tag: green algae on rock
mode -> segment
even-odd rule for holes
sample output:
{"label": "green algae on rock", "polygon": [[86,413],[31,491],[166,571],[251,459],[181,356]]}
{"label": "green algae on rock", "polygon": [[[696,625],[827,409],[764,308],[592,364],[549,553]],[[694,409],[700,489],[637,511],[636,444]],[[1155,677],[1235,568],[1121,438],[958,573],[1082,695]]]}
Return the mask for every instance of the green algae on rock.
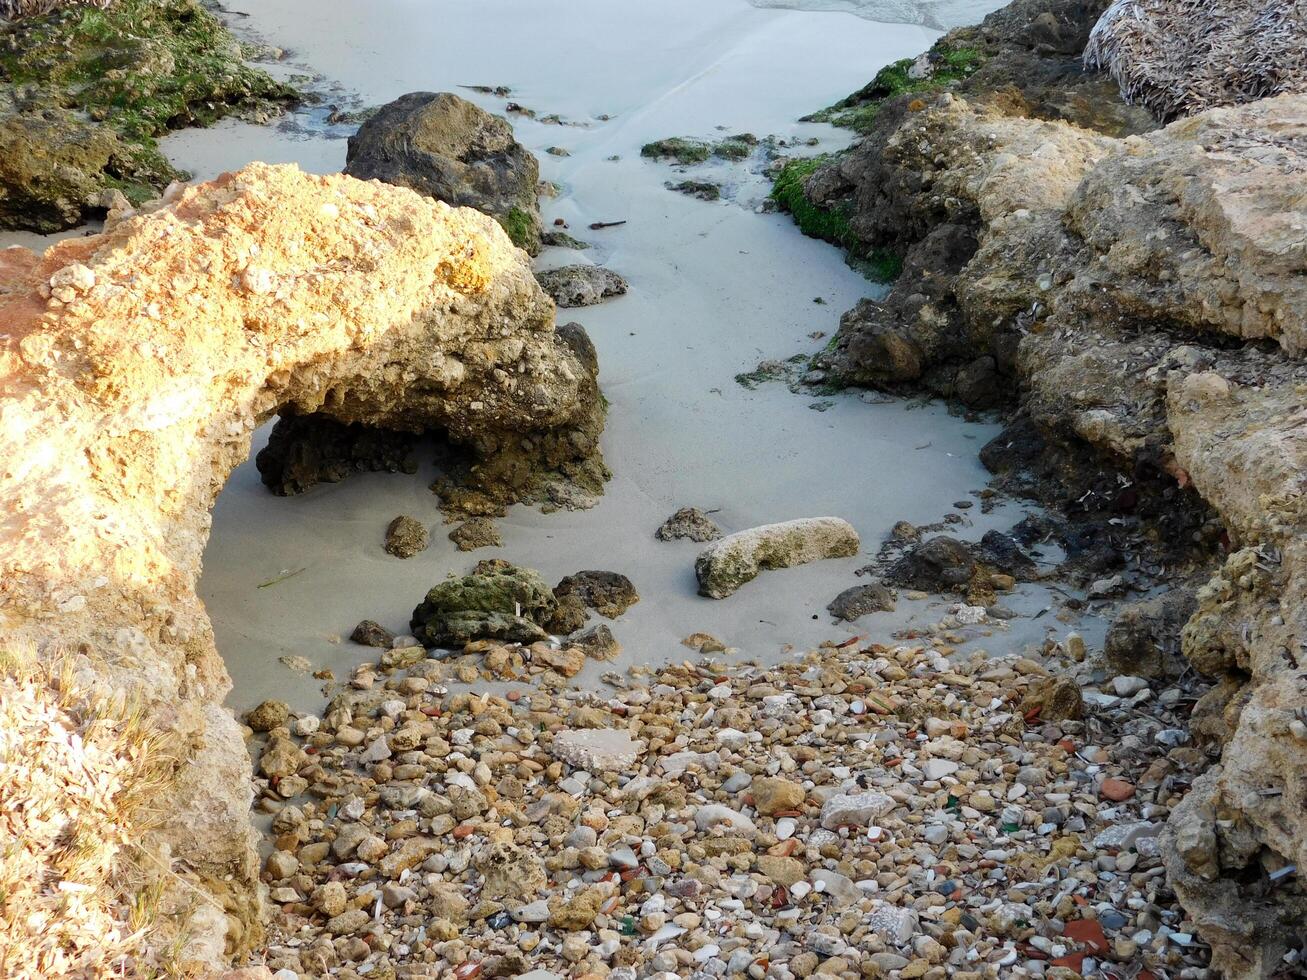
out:
{"label": "green algae on rock", "polygon": [[792,159],[784,163],[774,181],[771,197],[783,211],[788,212],[805,235],[821,239],[844,248],[852,265],[875,282],[888,283],[894,281],[902,270],[902,257],[889,248],[865,248],[850,226],[850,205],[844,201],[827,205],[815,203],[805,194],[805,181],[832,160],[828,154],[813,157]]}
{"label": "green algae on rock", "polygon": [[986,60],[984,53],[976,47],[961,45],[943,38],[921,57],[900,59],[882,68],[867,86],[831,106],[805,117],[802,121],[825,122],[864,133],[870,130],[880,109],[889,98],[907,93],[925,93],[938,91],[973,74]]}
{"label": "green algae on rock", "polygon": [[684,137],[669,137],[645,144],[641,150],[641,156],[652,159],[669,158],[682,165],[701,164],[715,156],[723,159],[737,161],[747,158],[760,141],[750,132],[731,136],[716,142]]}
{"label": "green algae on rock", "polygon": [[416,637],[428,646],[460,645],[479,639],[495,639],[527,643],[547,638],[548,634],[540,624],[549,620],[557,604],[553,593],[536,571],[517,567],[503,560],[494,559],[479,562],[471,574],[460,578],[452,578],[432,588],[414,611],[410,625]]}
{"label": "green algae on rock", "polygon": [[122,0],[105,9],[77,6],[0,25],[0,226],[47,233],[64,229],[112,206],[114,190],[136,205],[154,196],[171,181],[184,176],[170,166],[159,150],[156,139],[171,130],[191,125],[209,125],[232,113],[261,120],[299,98],[292,88],[245,64],[243,48],[215,16],[194,0]]}

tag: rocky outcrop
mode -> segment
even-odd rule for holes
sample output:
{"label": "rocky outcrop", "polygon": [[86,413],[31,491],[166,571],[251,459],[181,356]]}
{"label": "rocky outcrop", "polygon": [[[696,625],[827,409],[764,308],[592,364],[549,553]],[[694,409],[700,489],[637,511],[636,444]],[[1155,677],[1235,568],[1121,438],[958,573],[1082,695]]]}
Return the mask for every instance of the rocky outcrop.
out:
{"label": "rocky outcrop", "polygon": [[180,175],[159,152],[156,139],[171,130],[190,125],[208,125],[230,114],[264,120],[297,98],[296,91],[246,63],[246,52],[211,12],[197,0],[121,0],[81,4],[9,0],[9,12],[24,15],[11,23],[0,21],[0,227],[51,233],[152,198]]}
{"label": "rocky outcrop", "polygon": [[149,728],[165,731],[178,761],[150,806],[161,822],[142,843],[171,873],[162,904],[189,936],[183,959],[210,966],[257,941],[261,916],[254,838],[249,823],[250,765],[236,721],[220,704],[231,685],[195,587],[215,497],[231,469],[247,457],[254,428],[283,407],[392,428],[437,428],[480,451],[532,433],[555,434],[580,457],[594,449],[574,443],[569,433],[603,424],[593,371],[553,326],[553,306],[537,286],[524,255],[491,219],[398,188],[256,164],[207,184],[181,190],[161,207],[111,225],[103,235],[63,241],[40,257],[20,248],[0,252],[0,496],[0,648],[33,641],[47,658],[64,649],[104,691],[127,690],[139,699]]}
{"label": "rocky outcrop", "polygon": [[[903,256],[903,273],[884,297],[866,300],[844,317],[836,343],[816,365],[843,382],[942,394],[973,408],[1006,408],[1010,425],[981,455],[1008,488],[1035,493],[1082,521],[1074,541],[1087,580],[1121,569],[1109,538],[1132,534],[1154,583],[1175,587],[1173,594],[1123,610],[1106,641],[1110,669],[1163,677],[1191,666],[1217,682],[1193,710],[1194,737],[1221,750],[1221,762],[1197,780],[1163,836],[1169,880],[1213,951],[1213,966],[1225,977],[1270,977],[1284,952],[1302,944],[1306,889],[1294,868],[1307,867],[1307,724],[1304,512],[1302,508],[1305,272],[1301,204],[1307,190],[1307,97],[1287,95],[1206,111],[1154,131],[1119,107],[1075,115],[1051,110],[1102,83],[1073,64],[1104,4],[1017,0],[968,36],[955,31],[920,64],[919,80],[956,61],[959,41],[978,38],[984,66],[945,83],[946,91],[865,91],[863,104],[875,106],[864,141],[805,180],[810,205],[843,215],[860,248],[891,248]],[[1021,65],[1031,70],[1030,83],[990,84]],[[1136,7],[1185,9],[1185,4],[1140,3]],[[1201,581],[1215,574],[1193,597],[1190,571]]]}
{"label": "rocky outcrop", "polygon": [[495,217],[519,246],[536,255],[541,246],[541,223],[537,193],[539,167],[535,157],[515,140],[508,122],[451,93],[413,92],[392,101],[366,120],[348,143],[346,173],[361,179],[375,179],[409,188],[452,205],[473,207]]}
{"label": "rocky outcrop", "polygon": [[1261,384],[1233,384],[1217,372],[1203,372],[1173,385],[1168,398],[1168,420],[1176,439],[1176,460],[1203,495],[1215,502],[1240,545],[1210,582],[1198,592],[1198,610],[1182,630],[1183,652],[1195,667],[1222,680],[1195,709],[1195,718],[1220,718],[1206,730],[1224,742],[1221,763],[1200,777],[1172,817],[1164,837],[1169,880],[1213,949],[1213,963],[1225,976],[1270,976],[1282,967],[1281,955],[1307,941],[1307,891],[1301,871],[1307,867],[1307,586],[1307,543],[1302,481],[1307,468],[1307,411],[1301,373],[1294,383],[1272,378]]}
{"label": "rocky outcrop", "polygon": [[[346,174],[406,187],[451,205],[472,207],[497,219],[514,243],[535,255],[542,245],[537,188],[539,173],[537,159],[513,138],[510,123],[451,93],[415,92],[401,97],[370,116],[349,141]],[[510,502],[548,500],[553,504],[586,505],[601,491],[608,472],[601,467],[572,466],[573,448],[548,435],[505,433],[491,444],[489,435],[479,453],[471,456],[459,445],[442,445],[442,470],[459,474],[455,482],[438,486],[445,507],[454,517],[500,514]],[[320,482],[336,482],[354,471],[412,471],[408,455],[412,445],[411,435],[374,426],[344,425],[324,415],[302,415],[286,410],[257,460],[264,483],[277,495],[302,493]],[[528,454],[553,456],[555,480],[540,480],[538,467],[511,459],[525,444]],[[589,340],[578,330],[563,331],[583,359],[591,355]],[[578,443],[596,440],[598,430],[573,433]],[[493,473],[484,469],[484,457],[494,454],[500,460]],[[560,480],[579,488],[556,493]],[[480,483],[469,495],[467,484]]]}

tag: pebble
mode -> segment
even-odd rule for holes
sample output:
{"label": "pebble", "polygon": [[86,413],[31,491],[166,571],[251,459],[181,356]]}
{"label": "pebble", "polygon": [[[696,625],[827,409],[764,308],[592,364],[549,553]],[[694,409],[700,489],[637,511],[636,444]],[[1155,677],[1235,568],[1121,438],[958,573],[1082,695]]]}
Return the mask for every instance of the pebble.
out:
{"label": "pebble", "polygon": [[[532,683],[529,670],[518,678],[517,699],[409,679],[431,677],[432,659],[360,670],[372,683],[348,686],[311,724],[289,728],[316,752],[286,757],[298,770],[258,785],[277,810],[265,877],[281,911],[272,927],[267,966],[304,975],[433,975],[574,976],[715,978],[742,974],[765,980],[844,975],[944,978],[949,972],[1059,978],[1047,959],[1084,951],[1062,928],[1093,916],[1113,934],[1111,951],[1158,974],[1178,975],[1177,963],[1200,963],[1201,945],[1171,938],[1193,934],[1165,890],[1156,836],[1173,800],[1141,777],[1170,750],[1155,733],[1184,728],[1162,697],[1114,701],[1094,719],[1099,746],[1084,746],[1084,722],[1024,722],[1011,706],[1046,674],[1034,660],[941,653],[957,640],[822,649],[776,668],[681,662],[656,671],[641,667],[604,697]],[[299,792],[292,806],[282,802],[287,781]]]}

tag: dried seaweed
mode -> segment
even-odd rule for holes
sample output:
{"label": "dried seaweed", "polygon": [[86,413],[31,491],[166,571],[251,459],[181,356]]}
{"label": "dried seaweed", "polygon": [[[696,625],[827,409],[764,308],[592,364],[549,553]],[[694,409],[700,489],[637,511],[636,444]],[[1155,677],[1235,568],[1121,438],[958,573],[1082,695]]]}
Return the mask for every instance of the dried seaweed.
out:
{"label": "dried seaweed", "polygon": [[1244,103],[1283,93],[1307,91],[1307,0],[1115,0],[1095,25],[1084,54],[1085,68],[1109,71],[1118,82],[1125,100],[1146,107],[1160,120],[1167,121],[1217,106]]}

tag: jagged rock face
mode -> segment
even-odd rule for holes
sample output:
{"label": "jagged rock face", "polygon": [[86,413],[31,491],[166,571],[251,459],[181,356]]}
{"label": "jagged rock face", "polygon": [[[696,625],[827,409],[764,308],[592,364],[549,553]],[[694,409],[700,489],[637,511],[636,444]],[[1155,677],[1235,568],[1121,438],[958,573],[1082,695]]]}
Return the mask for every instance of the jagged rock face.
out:
{"label": "jagged rock face", "polygon": [[[1259,383],[1233,384],[1216,371],[1190,375],[1171,386],[1167,407],[1178,463],[1202,494],[1215,503],[1243,546],[1198,594],[1198,611],[1183,629],[1183,651],[1193,665],[1224,680],[1207,696],[1203,714],[1220,718],[1210,730],[1225,741],[1221,763],[1200,778],[1173,815],[1165,837],[1168,878],[1214,950],[1213,965],[1227,977],[1267,977],[1281,967],[1280,955],[1303,941],[1307,923],[1307,892],[1301,872],[1307,865],[1307,551],[1301,476],[1307,469],[1307,407],[1301,373],[1290,379],[1269,374]],[[1275,876],[1295,864],[1299,873]]]}
{"label": "jagged rock face", "polygon": [[235,720],[220,705],[231,684],[195,589],[214,499],[232,469],[248,456],[253,429],[282,407],[391,428],[438,427],[470,444],[520,431],[564,432],[603,425],[593,373],[553,328],[553,306],[537,286],[525,257],[490,218],[391,186],[256,164],[180,193],[159,209],[118,222],[102,235],[59,242],[42,257],[20,248],[0,252],[0,497],[0,644],[31,638],[43,647],[80,651],[108,686],[132,690],[187,761],[157,803],[163,822],[149,844],[217,902],[194,913],[188,957],[207,965],[256,941],[261,927],[253,835],[249,824],[250,766]]}
{"label": "jagged rock face", "polygon": [[373,114],[349,140],[346,173],[361,179],[376,179],[409,188],[453,205],[473,207],[497,218],[515,243],[534,254],[540,250],[541,226],[537,195],[539,170],[536,158],[513,138],[511,126],[504,120],[451,93],[412,92],[401,97]]}
{"label": "jagged rock face", "polygon": [[1209,529],[1191,500],[1218,513],[1234,553],[1224,571],[1199,592],[1197,612],[1184,628],[1182,648],[1191,665],[1221,681],[1200,707],[1204,734],[1227,740],[1221,765],[1198,782],[1172,823],[1168,867],[1173,885],[1214,949],[1214,964],[1228,976],[1263,976],[1302,929],[1307,890],[1293,874],[1268,886],[1267,874],[1289,864],[1307,865],[1307,690],[1302,685],[1306,628],[1302,480],[1307,455],[1303,436],[1307,295],[1300,202],[1307,198],[1307,96],[1286,96],[1206,112],[1151,133],[1118,139],[944,95],[900,118],[892,132],[879,135],[879,160],[858,172],[852,154],[838,167],[855,181],[853,225],[870,240],[888,239],[898,225],[910,245],[904,276],[884,300],[864,303],[845,317],[829,364],[837,375],[854,382],[892,387],[911,384],[964,399],[982,360],[1042,439],[1132,477],[1136,487],[1166,494],[1152,513],[1162,539],[1185,543]]}

